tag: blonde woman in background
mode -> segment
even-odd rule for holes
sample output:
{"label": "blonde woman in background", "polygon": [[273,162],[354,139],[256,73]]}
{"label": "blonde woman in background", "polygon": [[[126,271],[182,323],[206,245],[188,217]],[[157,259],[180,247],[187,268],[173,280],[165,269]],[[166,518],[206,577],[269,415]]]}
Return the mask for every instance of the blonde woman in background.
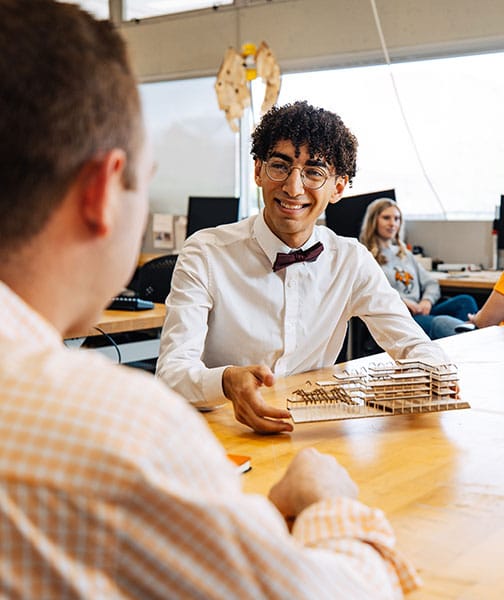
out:
{"label": "blonde woman in background", "polygon": [[360,239],[381,266],[392,287],[397,290],[415,320],[433,340],[455,334],[456,328],[469,319],[469,315],[477,312],[477,304],[472,296],[464,294],[440,301],[441,295],[439,284],[434,277],[419,264],[400,238],[403,221],[401,212],[396,202],[384,197],[374,201],[368,206],[362,225]]}

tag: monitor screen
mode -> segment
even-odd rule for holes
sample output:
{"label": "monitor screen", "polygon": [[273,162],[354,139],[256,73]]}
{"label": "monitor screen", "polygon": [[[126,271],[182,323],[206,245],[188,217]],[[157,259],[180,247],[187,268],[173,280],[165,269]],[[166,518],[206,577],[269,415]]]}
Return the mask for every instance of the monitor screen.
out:
{"label": "monitor screen", "polygon": [[395,201],[395,189],[386,190],[345,197],[335,204],[328,204],[325,212],[326,220],[326,226],[339,235],[358,238],[360,234],[361,225],[368,205],[373,201],[380,198],[389,198]]}
{"label": "monitor screen", "polygon": [[199,230],[237,221],[239,216],[239,198],[233,197],[194,197],[189,197],[187,223],[186,237]]}

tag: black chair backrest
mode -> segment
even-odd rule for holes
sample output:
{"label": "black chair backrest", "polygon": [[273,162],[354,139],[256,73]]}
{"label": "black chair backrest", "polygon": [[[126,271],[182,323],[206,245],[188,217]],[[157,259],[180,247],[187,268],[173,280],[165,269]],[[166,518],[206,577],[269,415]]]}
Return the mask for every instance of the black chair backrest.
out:
{"label": "black chair backrest", "polygon": [[136,289],[137,293],[140,298],[160,303],[164,302],[170,290],[173,271],[178,257],[178,255],[164,255],[147,262],[139,268],[137,279]]}
{"label": "black chair backrest", "polygon": [[328,204],[325,212],[326,220],[326,226],[339,235],[358,238],[359,236],[362,223],[367,207],[371,202],[380,198],[388,198],[395,201],[395,189],[381,191],[368,193],[346,197],[334,204]]}

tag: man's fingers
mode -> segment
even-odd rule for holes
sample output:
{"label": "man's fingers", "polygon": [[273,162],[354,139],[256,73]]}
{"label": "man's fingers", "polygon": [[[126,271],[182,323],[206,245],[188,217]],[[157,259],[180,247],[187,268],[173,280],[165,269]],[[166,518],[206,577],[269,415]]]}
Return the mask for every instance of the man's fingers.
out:
{"label": "man's fingers", "polygon": [[243,419],[237,416],[238,421],[252,428],[256,432],[262,434],[272,434],[276,433],[289,432],[293,431],[293,427],[291,423],[283,421],[265,419],[253,414]]}
{"label": "man's fingers", "polygon": [[267,405],[261,398],[251,397],[249,400],[245,399],[235,403],[235,415],[238,421],[249,426],[259,433],[270,433],[289,432],[293,430],[293,424],[289,421],[278,420],[281,419],[290,419],[290,415],[289,411],[275,408]]}
{"label": "man's fingers", "polygon": [[287,409],[283,409],[270,406],[263,399],[259,389],[263,385],[270,386],[274,384],[274,377],[270,368],[265,365],[255,365],[247,367],[227,367],[223,374],[223,392],[232,401],[236,419],[240,422],[250,427],[259,433],[270,433],[289,432],[293,430],[293,426],[290,420],[290,413]]}
{"label": "man's fingers", "polygon": [[270,368],[265,365],[258,365],[252,368],[252,372],[256,378],[260,383],[269,387],[274,384],[274,376]]}
{"label": "man's fingers", "polygon": [[262,397],[258,391],[255,395],[251,396],[247,405],[257,416],[261,417],[265,417],[275,419],[290,419],[290,413],[287,409],[283,409],[274,407],[267,404]]}

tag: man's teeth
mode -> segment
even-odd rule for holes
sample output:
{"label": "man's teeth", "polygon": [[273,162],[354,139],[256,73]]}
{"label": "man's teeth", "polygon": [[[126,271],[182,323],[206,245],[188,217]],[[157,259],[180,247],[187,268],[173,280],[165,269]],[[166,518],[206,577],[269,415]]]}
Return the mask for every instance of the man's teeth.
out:
{"label": "man's teeth", "polygon": [[280,201],[280,204],[283,208],[295,210],[301,209],[304,206],[301,204],[296,204],[296,205],[284,203],[285,202]]}

